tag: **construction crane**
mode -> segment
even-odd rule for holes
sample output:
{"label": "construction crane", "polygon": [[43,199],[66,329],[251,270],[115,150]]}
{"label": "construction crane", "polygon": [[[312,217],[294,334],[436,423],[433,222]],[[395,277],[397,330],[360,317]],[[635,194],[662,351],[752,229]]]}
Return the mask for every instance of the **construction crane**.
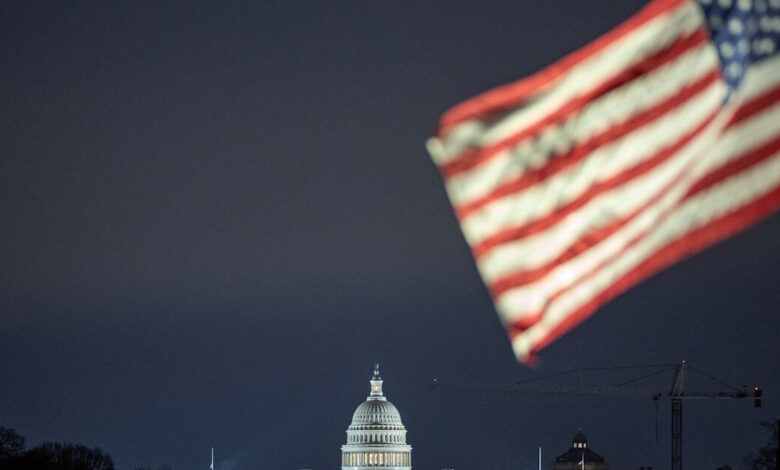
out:
{"label": "construction crane", "polygon": [[[542,377],[528,381],[503,384],[465,384],[441,383],[437,377],[432,380],[432,388],[436,390],[525,393],[556,394],[645,396],[651,397],[654,401],[669,400],[671,411],[671,470],[682,470],[682,400],[700,400],[713,399],[718,400],[745,399],[751,397],[745,386],[741,389],[731,386],[707,373],[688,365],[684,359],[680,364],[669,366],[658,365],[644,366],[598,367],[571,370]],[[622,383],[612,387],[598,386],[585,386],[582,376],[582,371],[649,368],[665,367],[664,369]],[[685,384],[689,369],[693,370],[730,389],[729,391],[686,391]],[[672,388],[665,391],[655,391],[648,389],[627,387],[625,386],[653,376],[674,370]],[[537,381],[567,375],[577,372],[581,382],[579,386],[533,383]],[[760,408],[762,404],[762,389],[755,385],[753,392],[754,407]]]}

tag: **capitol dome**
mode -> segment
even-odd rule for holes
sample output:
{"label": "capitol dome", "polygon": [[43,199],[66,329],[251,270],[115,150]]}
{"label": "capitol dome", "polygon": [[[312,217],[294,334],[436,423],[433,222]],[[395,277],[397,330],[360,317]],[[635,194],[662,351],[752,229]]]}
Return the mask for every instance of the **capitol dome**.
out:
{"label": "capitol dome", "polygon": [[390,402],[386,400],[369,399],[358,406],[353,415],[352,422],[350,428],[355,428],[361,426],[398,426],[403,427],[400,415],[396,407]]}
{"label": "capitol dome", "polygon": [[342,470],[357,470],[383,468],[399,470],[411,470],[411,446],[406,444],[406,431],[397,408],[384,396],[382,388],[383,381],[379,373],[379,365],[376,364],[371,382],[370,394],[364,402],[359,405],[353,414],[352,421],[347,430],[347,443],[342,448]]}

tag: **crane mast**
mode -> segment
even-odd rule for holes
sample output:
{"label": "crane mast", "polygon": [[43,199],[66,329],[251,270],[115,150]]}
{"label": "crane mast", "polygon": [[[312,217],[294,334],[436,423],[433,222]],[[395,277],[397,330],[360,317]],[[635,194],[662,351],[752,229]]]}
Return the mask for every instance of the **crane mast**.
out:
{"label": "crane mast", "polygon": [[687,364],[684,359],[681,364],[676,367],[676,372],[674,382],[672,389],[671,406],[671,466],[672,470],[682,470],[682,398]]}

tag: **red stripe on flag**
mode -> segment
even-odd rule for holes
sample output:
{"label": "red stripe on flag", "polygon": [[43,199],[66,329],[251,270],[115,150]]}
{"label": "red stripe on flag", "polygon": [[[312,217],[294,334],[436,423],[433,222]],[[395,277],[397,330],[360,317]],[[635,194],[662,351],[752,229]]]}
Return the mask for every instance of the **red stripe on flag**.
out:
{"label": "red stripe on flag", "polygon": [[[638,208],[626,216],[604,227],[595,229],[582,236],[576,243],[566,250],[557,258],[553,261],[536,269],[512,273],[497,280],[489,287],[494,299],[508,290],[540,279],[562,264],[569,261],[612,235],[656,203],[687,174],[687,167],[677,175],[652,197]],[[684,137],[673,146],[661,152],[657,157],[663,157],[664,160],[678,151],[709,125],[718,113],[714,113],[696,129]]]}
{"label": "red stripe on flag", "polygon": [[753,165],[762,161],[769,157],[776,152],[780,150],[780,134],[776,138],[733,161],[727,163],[709,173],[697,181],[689,190],[683,200],[685,200],[725,179],[730,176],[746,169]]}
{"label": "red stripe on flag", "polygon": [[[685,257],[700,251],[742,230],[780,208],[780,187],[776,187],[772,191],[748,204],[740,207],[726,215],[666,245],[631,271],[627,273],[570,315],[535,345],[529,353],[528,363],[533,363],[535,355],[553,341],[589,317],[602,305],[643,280]],[[522,332],[511,330],[510,339],[515,337]]]}
{"label": "red stripe on flag", "polygon": [[[719,71],[715,70],[691,86],[682,90],[679,94],[626,122],[609,129],[581,146],[574,149],[570,154],[555,160],[551,164],[521,178],[516,185],[527,187],[539,183],[555,173],[584,159],[595,149],[654,120],[683,103],[705,89],[720,77]],[[486,238],[472,249],[475,258],[481,257],[499,245],[522,238],[542,230],[556,223],[575,209],[587,203],[591,198],[640,174],[665,160],[682,147],[699,132],[703,129],[701,125],[672,146],[660,152],[648,161],[636,166],[641,170],[634,173],[630,169],[600,184],[593,185],[582,197],[569,204],[577,207],[559,209],[548,216],[523,226],[504,229]]]}
{"label": "red stripe on flag", "polygon": [[776,87],[769,92],[755,98],[740,105],[739,109],[736,110],[728,125],[729,127],[733,126],[752,115],[780,102],[780,87]]}
{"label": "red stripe on flag", "polygon": [[[605,227],[592,231],[585,235],[575,244],[550,263],[537,269],[512,273],[497,280],[490,287],[491,295],[495,298],[510,289],[539,280],[563,263],[567,262],[599,243],[624,226],[656,201],[679,180],[681,175],[641,207],[628,216]],[[764,160],[780,150],[780,136],[711,172],[695,183],[684,196],[682,202],[728,177]],[[780,86],[742,105],[734,115],[739,117],[730,121],[730,127],[764,110],[777,102],[780,95]],[[518,320],[512,327],[519,331],[523,331],[542,319],[542,312]],[[704,124],[676,144],[672,150],[677,151],[712,120],[712,115]]]}
{"label": "red stripe on flag", "polygon": [[[682,199],[664,211],[659,218],[655,225],[665,220],[679,207],[688,200],[700,192],[737,173],[774,155],[780,148],[780,135],[778,137],[767,143],[742,155],[733,161],[734,165],[726,165],[704,176],[700,181],[707,180],[705,184],[698,185],[694,184],[696,191],[689,190]],[[525,318],[520,322],[514,324],[511,328],[518,333],[532,326],[535,322],[529,322],[527,318],[534,318],[540,321],[544,313],[551,303],[577,285],[589,279],[612,262],[624,255],[626,251],[641,241],[653,229],[647,229],[630,240],[619,252],[614,254],[586,273],[570,285],[551,294],[540,311]],[[718,179],[708,177],[717,173]],[[694,229],[692,233],[699,229]]]}
{"label": "red stripe on flag", "polygon": [[477,96],[456,106],[445,112],[440,121],[437,135],[441,136],[450,128],[465,120],[477,118],[482,119],[486,118],[492,114],[502,112],[518,105],[532,95],[548,87],[579,63],[600,52],[648,22],[661,15],[679,6],[685,0],[664,0],[652,2],[639,12],[608,33],[589,44],[565,57],[541,71],[529,77],[504,86],[499,87]]}
{"label": "red stripe on flag", "polygon": [[[594,151],[650,123],[683,104],[706,89],[721,77],[719,70],[715,69],[695,82],[680,90],[677,94],[649,109],[592,137],[571,149],[567,154],[556,157],[548,165],[500,185],[488,195],[473,202],[456,208],[456,215],[461,220],[490,203],[535,185],[568,167],[581,161]],[[607,189],[614,184],[607,184]]]}
{"label": "red stripe on flag", "polygon": [[[491,286],[491,293],[495,299],[502,293],[510,289],[541,278],[561,264],[572,259],[592,246],[607,238],[656,201],[685,175],[684,171],[653,198],[629,216],[603,229],[594,231],[582,237],[581,242],[568,250],[553,262],[537,270],[518,273],[507,276],[498,281]],[[707,189],[731,176],[744,170],[771,157],[780,150],[780,136],[744,154],[737,159],[706,175],[692,186],[682,199],[669,209],[661,217],[662,221],[682,204],[700,192]],[[650,230],[647,230],[635,237],[619,253],[612,256],[568,287],[555,292],[547,301],[548,305],[575,285],[586,280],[610,263],[621,256],[628,249],[643,239]],[[512,326],[519,331],[525,330],[541,319],[543,310],[529,317],[533,319],[524,318]]]}
{"label": "red stripe on flag", "polygon": [[544,128],[554,124],[581,110],[596,98],[670,62],[696,47],[708,41],[708,33],[703,29],[698,29],[690,35],[678,38],[670,47],[642,60],[617,74],[589,92],[568,102],[530,126],[525,127],[519,132],[506,139],[489,146],[480,148],[472,148],[465,151],[455,159],[441,166],[440,170],[445,179],[466,171],[493,158],[503,150],[515,146],[520,142],[530,136],[538,133]]}

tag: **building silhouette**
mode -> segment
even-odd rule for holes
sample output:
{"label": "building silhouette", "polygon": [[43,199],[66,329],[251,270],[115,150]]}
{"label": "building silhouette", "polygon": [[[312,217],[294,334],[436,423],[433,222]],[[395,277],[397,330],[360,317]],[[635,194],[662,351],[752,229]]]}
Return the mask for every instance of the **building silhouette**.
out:
{"label": "building silhouette", "polygon": [[584,460],[584,470],[608,470],[608,466],[603,457],[592,451],[588,444],[587,439],[580,428],[573,439],[571,448],[566,452],[556,457],[553,470],[582,470],[583,464]]}

